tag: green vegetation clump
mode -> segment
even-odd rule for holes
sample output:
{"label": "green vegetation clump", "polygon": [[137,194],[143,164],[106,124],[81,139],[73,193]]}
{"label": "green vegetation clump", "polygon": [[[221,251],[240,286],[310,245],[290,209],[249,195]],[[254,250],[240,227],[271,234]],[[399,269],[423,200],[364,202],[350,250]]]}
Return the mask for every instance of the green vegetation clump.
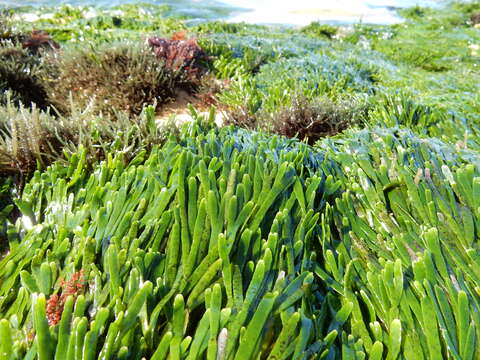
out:
{"label": "green vegetation clump", "polygon": [[338,30],[337,27],[326,24],[324,24],[317,22],[313,22],[310,24],[302,28],[301,32],[307,35],[316,37],[332,39],[337,33]]}
{"label": "green vegetation clump", "polygon": [[[143,3],[126,4],[102,10],[88,7],[75,7],[67,5],[56,8],[36,9],[30,8],[23,11],[38,16],[38,19],[34,21],[36,28],[44,29],[53,36],[54,40],[61,42],[72,42],[76,43],[93,42],[99,43],[132,40],[139,40],[142,32],[150,34],[170,35],[175,32],[185,28],[182,20],[178,17],[165,17],[168,13],[168,7]],[[30,24],[21,22],[18,27],[30,30]]]}
{"label": "green vegetation clump", "polygon": [[234,79],[229,89],[219,95],[219,100],[224,103],[235,113],[243,112],[245,117],[254,118],[258,112],[274,114],[281,108],[290,106],[296,94],[309,99],[325,96],[333,100],[339,99],[348,94],[356,93],[358,98],[373,92],[376,80],[374,70],[368,65],[362,64],[352,57],[347,57],[343,59],[331,57],[327,55],[311,55],[306,58],[294,57],[280,60],[263,65],[258,73],[254,77],[247,75],[240,75]]}
{"label": "green vegetation clump", "polygon": [[[375,73],[370,68],[350,57],[343,59],[337,58],[333,58],[327,55],[314,56],[312,55],[305,59],[295,57],[290,59],[281,60],[263,67],[256,78],[258,86],[267,97],[271,94],[279,93],[283,89],[289,95],[296,90],[304,94],[310,98],[321,95],[329,95],[334,98],[341,93],[368,93],[373,91],[375,80]],[[269,110],[273,110],[275,107],[289,100],[276,98],[278,99],[268,104]]]}
{"label": "green vegetation clump", "polygon": [[[479,30],[472,27],[471,12],[478,7],[478,0],[468,4],[457,2],[442,9],[416,8],[404,10],[400,13],[408,17],[406,22],[390,26],[358,25],[353,33],[344,39],[380,54],[385,59],[396,67],[395,71],[382,74],[379,82],[382,91],[389,90],[408,92],[416,100],[440,110],[444,113],[455,113],[456,125],[464,130],[458,132],[473,131],[469,128],[478,121],[478,66],[479,54],[476,48],[480,42]],[[440,128],[446,127],[444,133],[449,133],[450,117],[447,122],[440,124]],[[464,120],[468,123],[467,127],[463,124]]]}
{"label": "green vegetation clump", "polygon": [[380,128],[347,132],[350,138],[327,139],[313,147],[290,140],[228,128],[207,131],[197,124],[186,128],[180,138],[126,162],[122,155],[111,156],[87,173],[85,149],[73,155],[67,165],[56,163],[44,173],[37,172],[17,202],[23,214],[22,221],[8,225],[23,234],[21,242],[10,241],[10,252],[1,260],[0,315],[5,349],[10,358],[21,358],[29,352],[49,357],[62,356],[76,348],[88,358],[130,356],[200,358],[221,354],[227,359],[240,356],[294,358],[323,353],[340,360],[348,353],[379,358],[430,358],[458,354],[461,359],[474,359],[479,339],[475,279],[476,224],[480,218],[475,195],[480,163],[476,152],[454,148],[437,140],[417,138],[411,131]]}
{"label": "green vegetation clump", "polygon": [[191,30],[197,33],[204,34],[209,34],[213,33],[220,34],[241,34],[252,33],[256,30],[260,31],[267,30],[265,26],[258,25],[254,25],[243,23],[228,23],[221,21],[208,21],[210,22],[201,23],[192,27],[191,26]]}
{"label": "green vegetation clump", "polygon": [[[277,148],[264,137],[237,132],[235,142],[230,129],[206,133],[196,126],[185,132],[181,143],[170,141],[147,157],[139,156],[127,164],[121,155],[111,156],[93,169],[90,176],[85,170],[85,150],[73,155],[68,166],[56,164],[42,174],[36,173],[24,192],[20,206],[30,214],[24,223],[36,224],[1,261],[0,313],[2,318],[15,317],[16,325],[2,319],[2,332],[10,334],[3,338],[11,357],[23,357],[31,349],[41,356],[53,357],[68,354],[71,346],[89,357],[145,356],[151,358],[164,358],[167,354],[195,359],[223,352],[225,357],[244,356],[250,358],[262,352],[272,355],[303,353],[310,346],[325,348],[335,341],[338,329],[320,330],[314,337],[313,313],[322,310],[314,304],[316,296],[326,293],[313,284],[316,276],[307,264],[313,242],[316,224],[319,218],[310,207],[322,208],[339,186],[319,173],[302,177],[309,162],[306,146],[286,143]],[[61,311],[57,306],[64,291],[61,279],[69,280],[82,274],[83,285],[67,298]],[[302,309],[302,296],[307,296],[313,305],[308,312]],[[347,310],[333,301],[330,309],[341,314]],[[286,346],[285,337],[298,338],[297,346]],[[330,317],[337,329],[346,319]],[[328,336],[325,345],[315,344],[315,338]],[[31,261],[36,252],[39,268]],[[271,156],[262,149],[266,146],[272,149]],[[284,159],[279,163],[273,161],[277,155]],[[23,337],[31,328],[33,337]],[[304,152],[305,160],[298,157],[298,151]],[[306,192],[298,201],[299,189]],[[244,341],[246,335],[256,341]]]}

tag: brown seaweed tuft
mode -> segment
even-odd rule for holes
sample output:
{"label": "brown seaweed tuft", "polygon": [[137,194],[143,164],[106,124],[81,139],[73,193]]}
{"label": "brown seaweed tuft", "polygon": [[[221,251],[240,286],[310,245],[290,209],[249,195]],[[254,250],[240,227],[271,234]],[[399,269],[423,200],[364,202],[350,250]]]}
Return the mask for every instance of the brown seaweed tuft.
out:
{"label": "brown seaweed tuft", "polygon": [[46,31],[42,30],[33,30],[30,36],[26,38],[26,39],[22,41],[22,47],[29,50],[33,54],[38,54],[41,49],[50,50],[58,50],[61,46],[56,42],[54,41]]}
{"label": "brown seaweed tuft", "polygon": [[98,47],[73,49],[64,52],[60,58],[51,60],[55,63],[58,73],[55,80],[49,83],[47,89],[49,98],[57,110],[64,114],[68,114],[71,108],[72,101],[78,108],[86,108],[90,106],[97,112],[114,116],[117,111],[125,111],[132,115],[136,115],[140,113],[145,105],[156,103],[160,105],[169,101],[174,97],[175,89],[183,80],[182,74],[172,71],[159,61],[147,46],[141,46],[135,43],[124,43],[115,45],[107,44]]}
{"label": "brown seaweed tuft", "polygon": [[479,25],[480,23],[480,12],[476,12],[478,13],[475,13],[471,15],[471,19],[472,25]]}
{"label": "brown seaweed tuft", "polygon": [[291,98],[291,104],[280,108],[277,112],[272,114],[261,112],[262,111],[252,114],[245,108],[241,107],[227,113],[226,123],[250,129],[261,130],[291,138],[296,138],[306,142],[312,145],[320,139],[329,136],[333,136],[362,121],[366,115],[368,110],[366,105],[362,104],[356,104],[354,101],[342,100],[335,102],[326,97],[321,97],[310,100],[300,94]]}

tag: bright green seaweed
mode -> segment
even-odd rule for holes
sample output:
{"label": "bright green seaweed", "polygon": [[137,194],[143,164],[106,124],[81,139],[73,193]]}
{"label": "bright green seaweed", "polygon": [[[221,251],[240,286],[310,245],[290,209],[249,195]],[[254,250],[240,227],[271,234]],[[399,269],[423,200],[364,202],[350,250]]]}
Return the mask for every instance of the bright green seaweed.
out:
{"label": "bright green seaweed", "polygon": [[[209,71],[230,84],[217,95],[217,106],[228,114],[240,108],[248,117],[276,119],[299,95],[310,102],[326,97],[334,104],[360,104],[361,117],[348,130],[310,146],[297,140],[230,126],[222,128],[213,127],[214,109],[206,119],[191,109],[193,121],[182,128],[156,126],[154,106],[145,106],[138,117],[119,112],[110,118],[73,105],[71,113],[60,117],[35,109],[15,108],[8,97],[0,112],[0,224],[0,359],[476,359],[480,358],[480,287],[479,234],[480,218],[479,59],[480,31],[471,21],[480,8],[479,2],[433,10],[416,7],[402,11],[406,23],[390,26],[356,25],[349,29],[313,24],[303,30],[217,22],[193,23],[187,18],[172,17],[171,8],[140,5],[124,6],[121,19],[106,9],[87,19],[85,9],[67,7],[34,23],[17,22],[16,29],[46,28],[63,47],[92,46],[127,39],[131,42],[154,34],[166,36],[186,29],[210,56]],[[55,295],[67,294],[65,283],[81,272],[83,282],[55,309]],[[23,177],[22,161],[38,171]]]}

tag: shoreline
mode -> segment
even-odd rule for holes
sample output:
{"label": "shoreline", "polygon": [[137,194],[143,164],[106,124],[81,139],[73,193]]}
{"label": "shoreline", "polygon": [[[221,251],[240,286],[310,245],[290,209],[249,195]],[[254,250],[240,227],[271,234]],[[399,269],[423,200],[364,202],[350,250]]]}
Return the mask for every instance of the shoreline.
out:
{"label": "shoreline", "polygon": [[250,24],[271,25],[289,25],[304,26],[317,21],[334,24],[351,24],[360,22],[364,23],[382,25],[389,25],[402,22],[401,18],[393,13],[373,12],[369,13],[355,12],[339,9],[312,8],[292,10],[273,14],[261,10],[246,12],[225,20],[230,23],[243,22]]}
{"label": "shoreline", "polygon": [[[222,20],[230,23],[243,22],[250,24],[269,25],[285,25],[304,26],[316,21],[339,25],[346,24],[361,23],[381,25],[389,25],[403,22],[402,18],[397,14],[397,10],[407,6],[386,0],[380,3],[375,1],[355,3],[345,0],[332,4],[318,4],[312,1],[302,0],[294,4],[286,3],[274,3],[269,0],[260,3],[247,0],[225,1],[192,1],[194,2],[184,1],[179,2],[167,1],[158,4],[154,2],[145,3],[145,5],[151,4],[155,6],[167,6],[172,16],[185,16],[194,20],[208,21],[213,20]],[[31,13],[55,7],[51,2],[38,1],[14,2],[5,0],[0,2],[0,8],[14,8],[32,7]],[[126,2],[103,3],[102,1],[94,3],[85,2],[84,4],[75,2],[71,4],[57,4],[62,6],[67,5],[88,8],[93,12],[125,5],[143,5]]]}

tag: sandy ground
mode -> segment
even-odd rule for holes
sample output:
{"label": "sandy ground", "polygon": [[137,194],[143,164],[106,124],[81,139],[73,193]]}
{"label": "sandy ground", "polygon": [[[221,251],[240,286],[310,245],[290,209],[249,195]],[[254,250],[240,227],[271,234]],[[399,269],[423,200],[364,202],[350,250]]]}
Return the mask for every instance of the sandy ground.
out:
{"label": "sandy ground", "polygon": [[[189,104],[193,105],[200,116],[208,118],[209,114],[209,109],[201,105],[198,98],[184,91],[179,91],[176,96],[176,100],[163,106],[158,113],[156,119],[158,124],[164,123],[173,120],[177,126],[184,123],[193,121],[193,119],[188,108]],[[218,127],[223,126],[224,120],[223,122],[224,116],[222,112],[217,110],[214,121]]]}

